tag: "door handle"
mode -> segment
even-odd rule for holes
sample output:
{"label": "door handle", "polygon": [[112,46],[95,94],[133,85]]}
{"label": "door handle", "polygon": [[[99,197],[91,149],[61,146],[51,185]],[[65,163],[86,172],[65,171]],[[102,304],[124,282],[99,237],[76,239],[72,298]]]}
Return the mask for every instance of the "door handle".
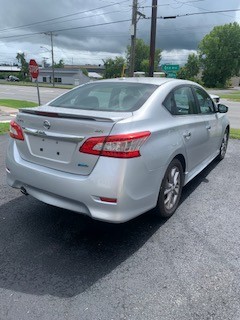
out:
{"label": "door handle", "polygon": [[211,128],[211,125],[207,125],[206,128],[208,130],[212,129]]}
{"label": "door handle", "polygon": [[191,132],[187,132],[183,134],[184,139],[185,138],[187,138],[191,137]]}

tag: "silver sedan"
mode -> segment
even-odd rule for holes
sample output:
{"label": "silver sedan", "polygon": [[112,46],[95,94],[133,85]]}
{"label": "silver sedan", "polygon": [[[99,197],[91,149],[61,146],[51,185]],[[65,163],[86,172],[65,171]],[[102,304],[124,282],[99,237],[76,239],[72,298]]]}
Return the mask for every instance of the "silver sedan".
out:
{"label": "silver sedan", "polygon": [[46,203],[87,215],[93,218],[109,222],[124,222],[154,208],[157,215],[168,219],[177,208],[183,187],[209,164],[215,158],[223,159],[226,152],[229,133],[229,122],[226,116],[227,106],[216,104],[205,90],[197,84],[189,81],[163,78],[127,78],[92,82],[78,87],[64,94],[43,106],[21,109],[10,127],[10,139],[6,162],[7,180],[9,185]]}

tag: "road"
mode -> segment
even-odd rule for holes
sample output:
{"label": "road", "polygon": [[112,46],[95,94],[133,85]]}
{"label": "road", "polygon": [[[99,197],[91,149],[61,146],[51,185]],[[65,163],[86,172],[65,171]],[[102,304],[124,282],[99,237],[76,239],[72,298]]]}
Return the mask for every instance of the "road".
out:
{"label": "road", "polygon": [[115,225],[98,222],[74,213],[49,206],[6,186],[5,180],[4,163],[5,152],[7,145],[7,136],[0,136],[0,296],[0,319],[9,320],[135,320],[240,320],[240,219],[239,210],[240,172],[239,167],[240,151],[240,141],[230,140],[227,156],[221,163],[214,162],[202,173],[185,187],[181,203],[174,216],[165,222],[160,220],[150,212],[126,224]]}
{"label": "road", "polygon": [[[26,100],[35,102],[39,103],[38,102],[37,90],[36,87],[6,85],[2,84],[0,86],[0,98],[3,99],[13,99]],[[68,89],[50,88],[41,87],[39,88],[40,92],[41,104],[47,103],[48,102],[61,94],[68,91]]]}
{"label": "road", "polygon": [[[221,103],[222,103],[228,106],[229,108],[228,115],[228,119],[229,117],[231,127],[234,128],[240,129],[240,102],[235,102],[224,99],[221,99]],[[219,90],[221,89],[215,90],[209,90],[209,93],[212,93],[217,95],[222,94],[227,94],[232,93],[237,91],[240,92],[240,87],[237,87],[233,89],[227,89]]]}
{"label": "road", "polygon": [[[6,85],[0,85],[0,98],[2,99],[6,98],[7,99],[12,99],[27,100],[31,101],[38,102],[36,87],[29,87]],[[222,99],[221,102],[229,107],[228,116],[232,128],[240,128],[240,102],[232,102]],[[41,103],[44,104],[63,93],[68,91],[68,89],[49,88],[45,88],[41,87],[40,90]],[[220,94],[222,90],[212,91],[211,89],[211,93]],[[232,90],[225,91],[224,89],[223,94]]]}

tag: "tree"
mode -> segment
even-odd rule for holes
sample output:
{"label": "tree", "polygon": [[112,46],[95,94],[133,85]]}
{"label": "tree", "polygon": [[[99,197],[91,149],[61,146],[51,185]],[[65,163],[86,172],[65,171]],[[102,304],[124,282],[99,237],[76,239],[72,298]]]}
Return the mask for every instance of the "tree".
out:
{"label": "tree", "polygon": [[60,59],[58,63],[54,63],[54,68],[64,68],[64,60],[62,59]]}
{"label": "tree", "polygon": [[104,77],[107,78],[112,78],[121,77],[123,70],[124,67],[126,63],[124,58],[120,56],[119,56],[114,59],[110,58],[106,60],[103,60],[104,66],[105,66],[105,70]]}
{"label": "tree", "polygon": [[88,73],[87,69],[83,68],[81,68],[82,73],[86,76],[88,77]]}
{"label": "tree", "polygon": [[20,64],[21,66],[20,79],[23,80],[28,79],[29,71],[28,67],[29,65],[26,61],[25,57],[25,53],[19,53],[18,51],[16,58]]}
{"label": "tree", "polygon": [[185,65],[186,66],[181,67],[177,74],[177,77],[180,79],[184,79],[195,80],[195,78],[199,72],[199,59],[197,55],[195,54],[189,54],[187,62]]}
{"label": "tree", "polygon": [[[136,39],[135,59],[135,64],[134,71],[143,71],[148,72],[149,66],[149,62],[150,46],[146,44],[145,43],[142,39]],[[156,48],[155,53],[154,70],[157,71],[161,58],[161,50]],[[128,67],[130,62],[130,57],[131,47],[127,45],[127,50],[126,55],[127,57],[127,61]]]}
{"label": "tree", "polygon": [[227,24],[220,26],[214,27],[212,31],[207,35],[202,40],[199,45],[199,49],[200,59],[203,70],[203,75],[202,79],[205,85],[209,87],[222,87],[226,86],[227,81],[233,76],[239,74],[240,66],[240,25],[235,22],[233,23]]}

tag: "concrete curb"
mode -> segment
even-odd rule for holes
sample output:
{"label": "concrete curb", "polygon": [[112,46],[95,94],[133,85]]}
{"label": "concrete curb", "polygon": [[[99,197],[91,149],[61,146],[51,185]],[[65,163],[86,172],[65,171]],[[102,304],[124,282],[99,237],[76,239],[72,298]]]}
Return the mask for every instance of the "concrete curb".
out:
{"label": "concrete curb", "polygon": [[9,122],[15,117],[18,112],[18,109],[11,108],[3,106],[0,106],[0,123],[5,123]]}

